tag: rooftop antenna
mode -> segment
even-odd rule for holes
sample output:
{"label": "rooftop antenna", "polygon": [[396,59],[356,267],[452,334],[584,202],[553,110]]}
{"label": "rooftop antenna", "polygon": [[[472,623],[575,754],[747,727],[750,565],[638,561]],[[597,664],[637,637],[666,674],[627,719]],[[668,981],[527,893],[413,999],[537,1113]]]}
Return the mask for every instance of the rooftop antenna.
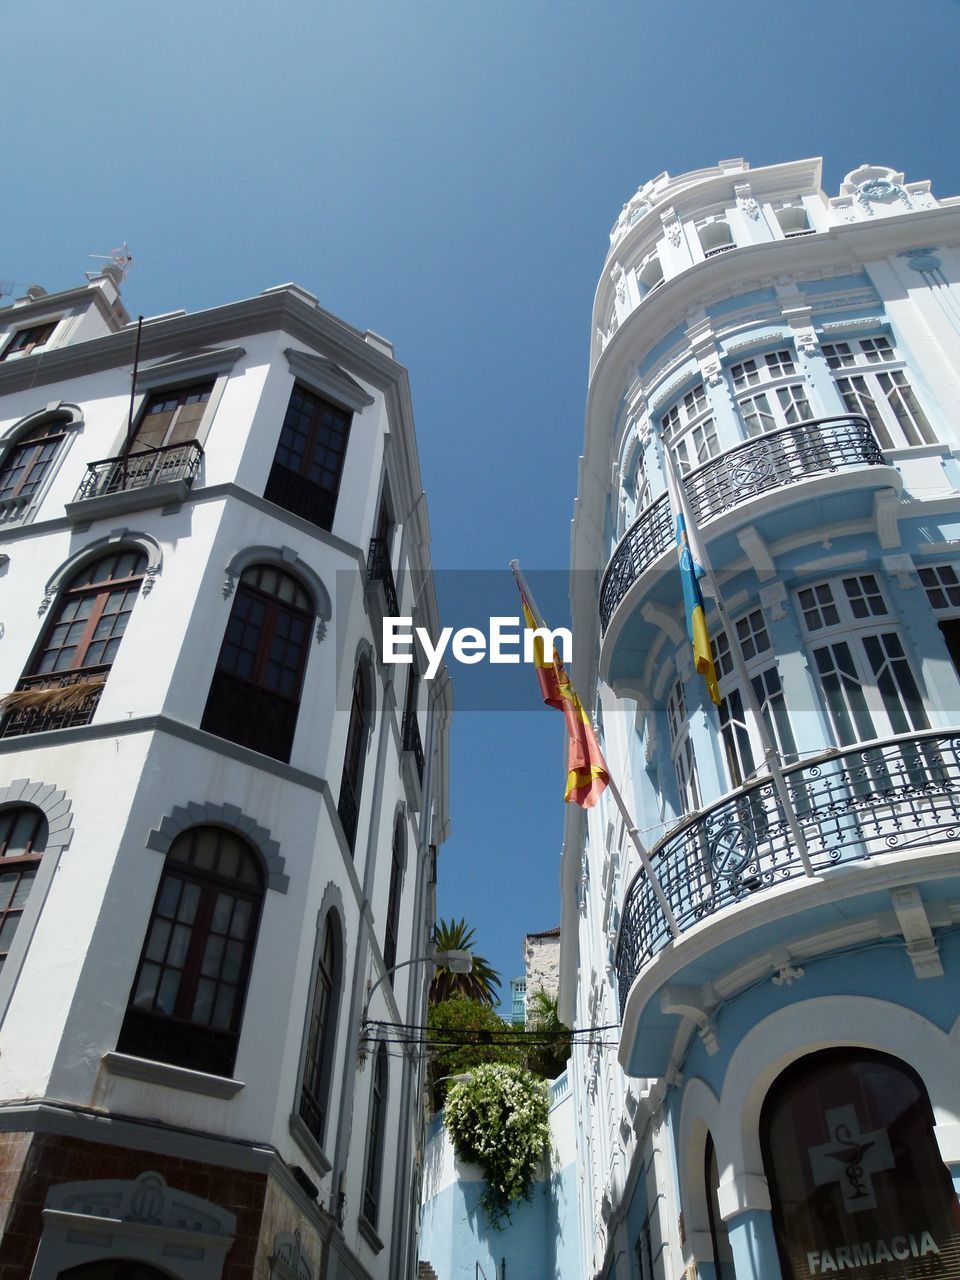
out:
{"label": "rooftop antenna", "polygon": [[88,254],[91,258],[105,262],[107,266],[100,271],[84,273],[86,278],[91,281],[106,273],[110,274],[118,285],[126,278],[134,257],[130,252],[127,242],[123,242],[121,246],[112,250],[106,254]]}

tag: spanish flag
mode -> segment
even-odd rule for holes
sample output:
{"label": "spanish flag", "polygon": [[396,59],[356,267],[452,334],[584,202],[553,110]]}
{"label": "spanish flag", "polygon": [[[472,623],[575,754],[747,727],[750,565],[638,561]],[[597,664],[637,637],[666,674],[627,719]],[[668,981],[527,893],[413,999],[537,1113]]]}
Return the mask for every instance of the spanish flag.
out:
{"label": "spanish flag", "polygon": [[[546,654],[542,636],[533,635],[534,662],[544,702],[563,712],[568,730],[568,770],[564,800],[588,808],[594,806],[609,781],[609,774],[590,719],[568,677],[555,648],[550,659]],[[540,627],[521,587],[521,600],[526,627],[533,632]]]}
{"label": "spanish flag", "polygon": [[676,522],[677,549],[680,567],[688,637],[691,641],[696,669],[703,676],[713,704],[719,706],[722,700],[720,696],[705,613],[701,580],[713,591],[711,580],[707,575],[706,554],[702,547],[695,522],[689,510],[681,481],[676,472],[668,445],[664,451],[664,458],[669,500]]}

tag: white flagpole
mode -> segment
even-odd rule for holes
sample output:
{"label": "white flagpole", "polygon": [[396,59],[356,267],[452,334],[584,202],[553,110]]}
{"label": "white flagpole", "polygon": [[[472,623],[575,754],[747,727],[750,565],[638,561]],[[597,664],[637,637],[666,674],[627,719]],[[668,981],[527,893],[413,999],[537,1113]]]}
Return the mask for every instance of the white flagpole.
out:
{"label": "white flagpole", "polygon": [[738,634],[728,613],[698,528],[688,504],[682,478],[674,468],[669,445],[663,444],[664,463],[671,500],[679,503],[684,521],[691,558],[703,569],[703,591],[714,599],[724,629],[727,635],[730,653],[745,702],[755,722],[763,751],[766,766],[806,876],[815,877],[805,837],[788,791],[779,754],[768,728],[746,666]]}
{"label": "white flagpole", "polygon": [[[638,855],[640,862],[666,921],[673,939],[679,938],[681,932],[672,909],[660,883],[627,805],[608,767],[607,771],[608,777],[607,787],[622,816],[626,830]],[[519,561],[515,559],[509,562],[517,584],[539,627],[546,625],[519,566]]]}

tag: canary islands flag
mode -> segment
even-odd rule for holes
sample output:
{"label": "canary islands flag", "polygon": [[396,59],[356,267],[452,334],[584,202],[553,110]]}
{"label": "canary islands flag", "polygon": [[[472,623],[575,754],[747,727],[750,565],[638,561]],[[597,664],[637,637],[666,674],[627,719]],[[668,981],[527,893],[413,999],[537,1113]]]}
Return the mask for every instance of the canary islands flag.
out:
{"label": "canary islands flag", "polygon": [[[534,662],[544,703],[563,712],[568,730],[568,769],[564,800],[587,808],[592,807],[608,784],[609,774],[590,719],[569,679],[556,650],[548,658],[542,637],[533,635]],[[522,607],[527,630],[535,631],[544,625],[537,622],[531,607],[521,589]]]}
{"label": "canary islands flag", "polygon": [[664,454],[666,476],[670,506],[675,518],[677,547],[682,583],[688,637],[691,641],[696,669],[704,678],[710,696],[715,705],[720,705],[721,701],[703,602],[703,591],[714,594],[713,582],[707,571],[707,561],[696,524],[689,509],[682,483],[675,470],[669,447],[665,447]]}

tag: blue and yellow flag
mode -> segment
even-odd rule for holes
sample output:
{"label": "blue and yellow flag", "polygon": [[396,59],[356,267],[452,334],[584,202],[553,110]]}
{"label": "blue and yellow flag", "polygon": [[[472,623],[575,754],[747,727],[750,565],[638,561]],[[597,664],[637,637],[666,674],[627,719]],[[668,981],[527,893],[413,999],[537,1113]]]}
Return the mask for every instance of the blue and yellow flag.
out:
{"label": "blue and yellow flag", "polygon": [[667,445],[664,450],[665,468],[670,506],[675,517],[677,548],[681,574],[688,637],[691,641],[696,669],[703,676],[712,701],[719,706],[721,701],[704,606],[701,580],[710,581],[707,575],[706,557],[699,539],[699,532],[687,505],[682,483],[676,473],[670,451]]}

